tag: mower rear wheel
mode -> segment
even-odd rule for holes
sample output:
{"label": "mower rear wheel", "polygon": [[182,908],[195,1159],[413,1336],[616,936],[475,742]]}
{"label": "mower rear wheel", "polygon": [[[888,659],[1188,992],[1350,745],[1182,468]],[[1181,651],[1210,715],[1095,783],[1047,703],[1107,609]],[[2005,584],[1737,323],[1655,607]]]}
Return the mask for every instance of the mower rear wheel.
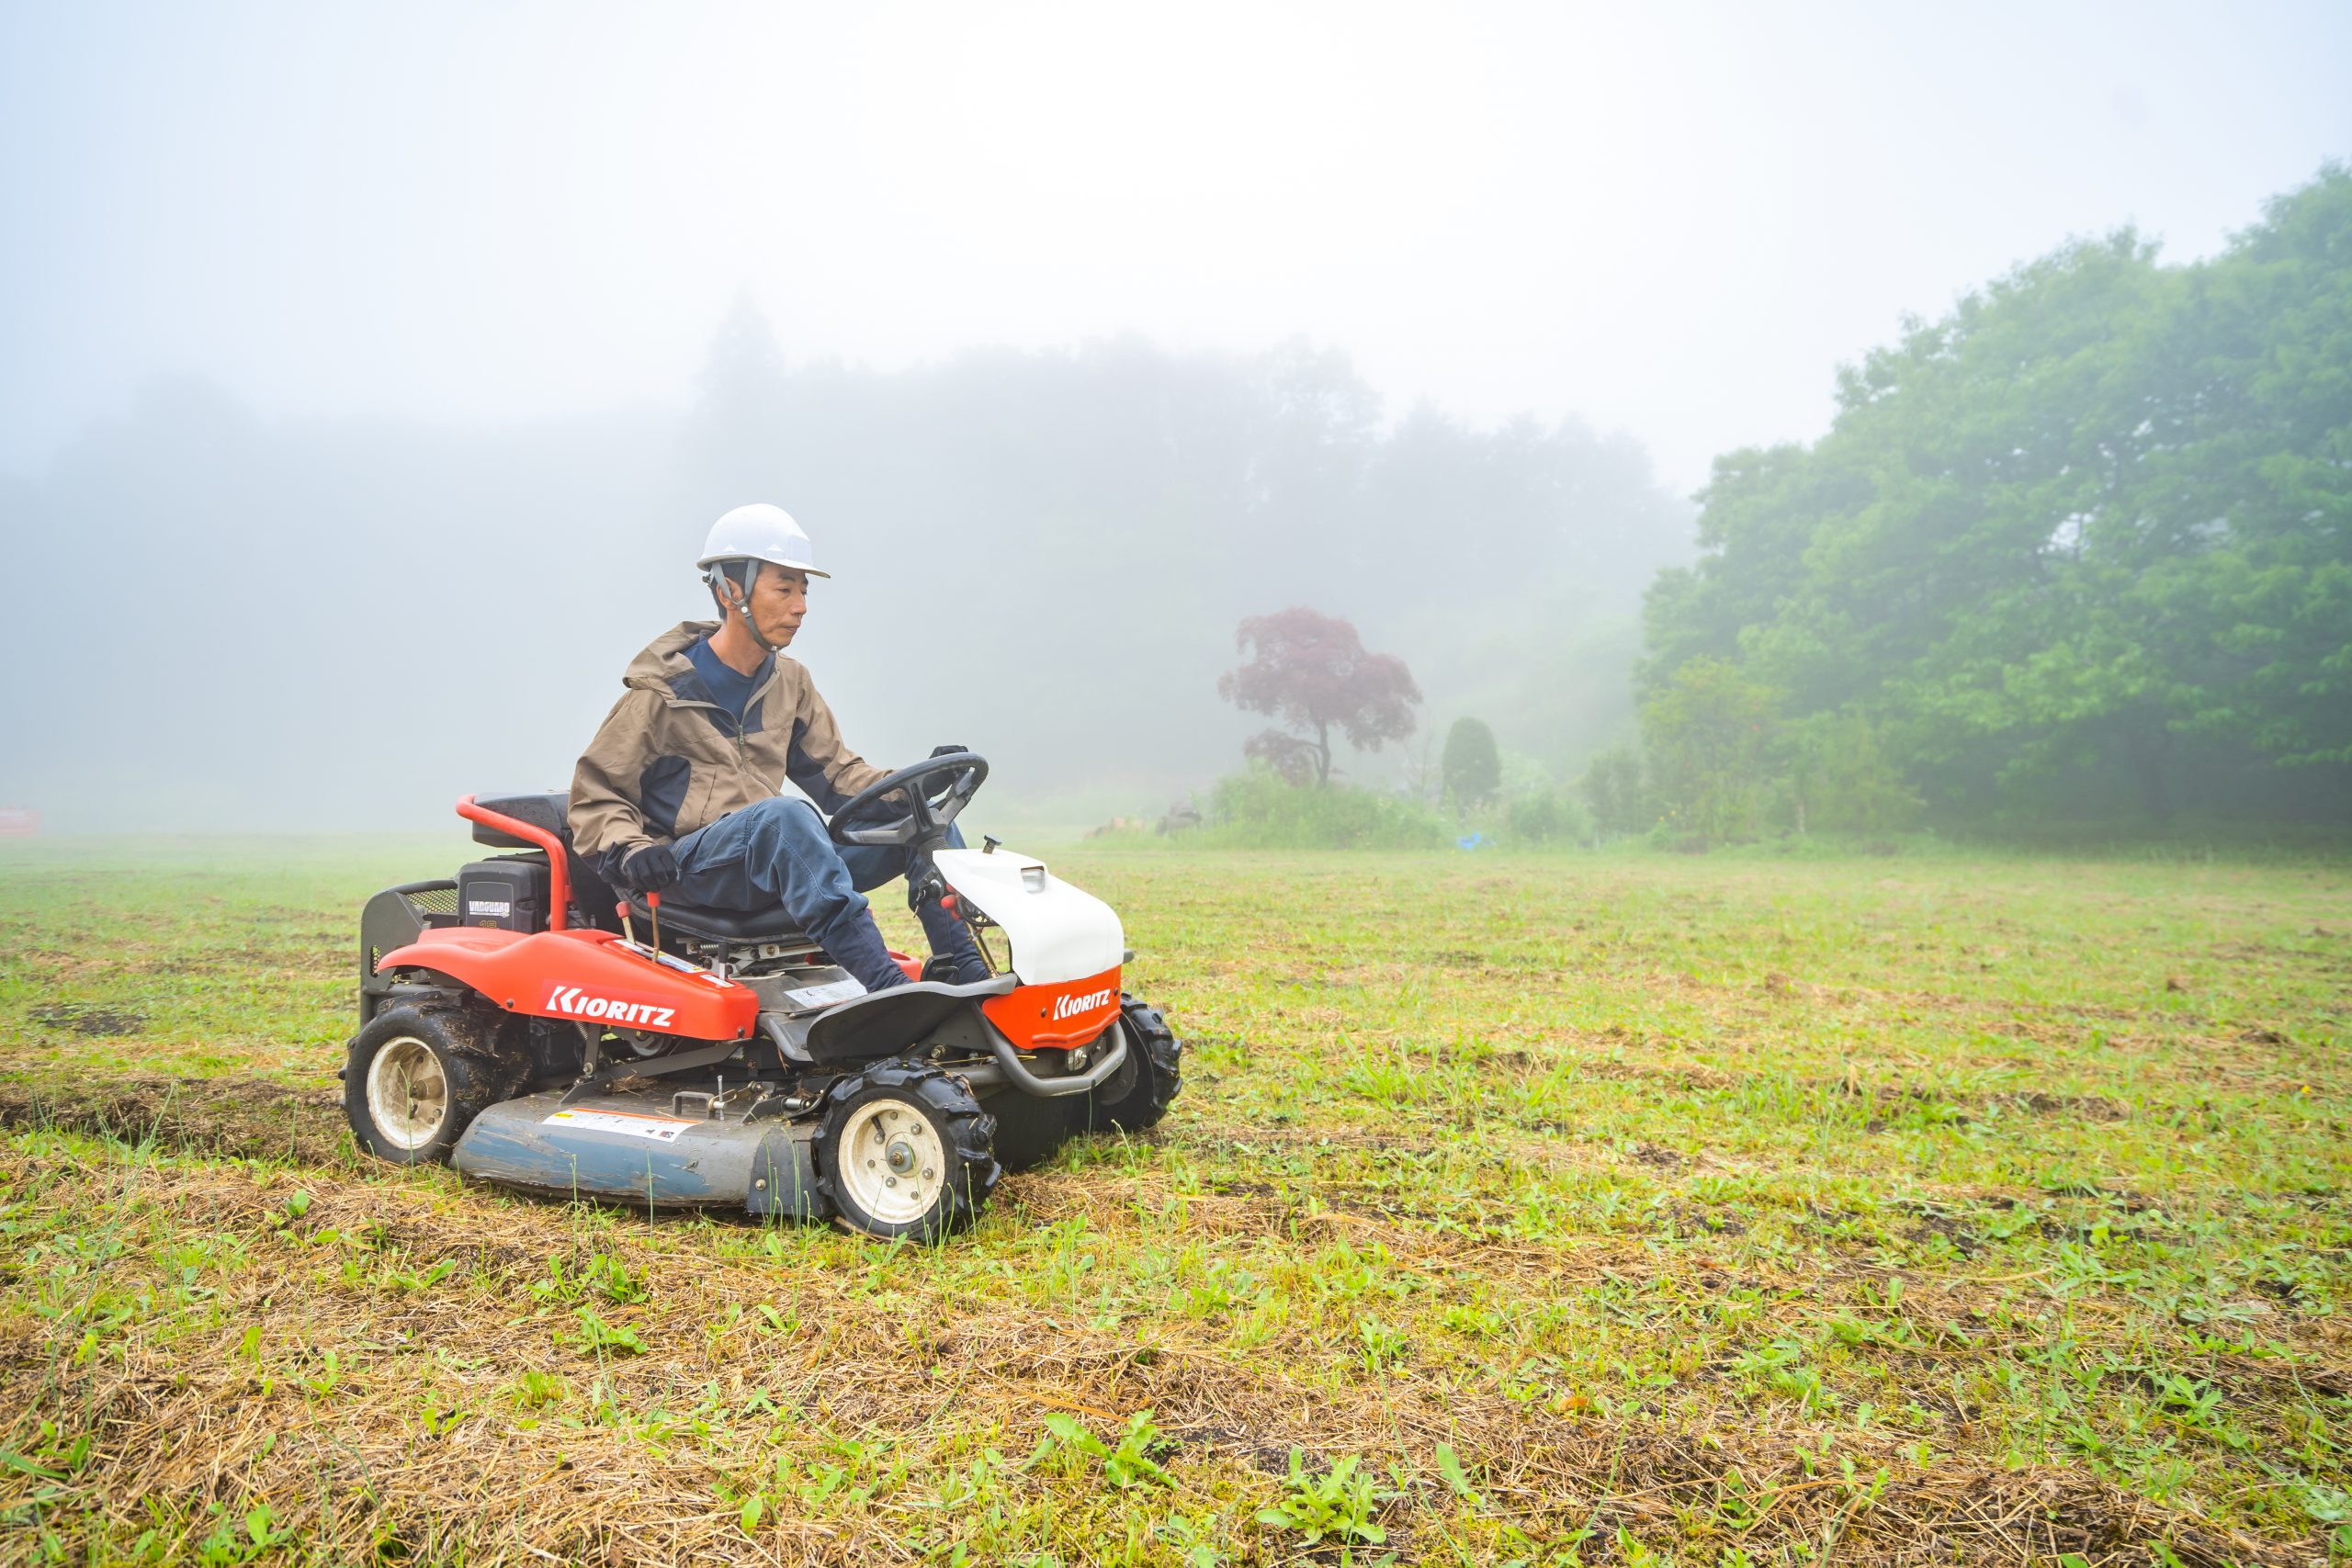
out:
{"label": "mower rear wheel", "polygon": [[498,1020],[481,1018],[460,1007],[402,1005],[379,1011],[349,1043],[344,1075],[345,1112],[360,1147],[380,1158],[404,1165],[446,1161],[459,1137],[481,1110],[509,1096],[518,1085],[523,1064],[500,1047]]}
{"label": "mower rear wheel", "polygon": [[843,1228],[885,1239],[941,1240],[972,1224],[1002,1174],[991,1148],[995,1124],[966,1086],[942,1069],[891,1059],[834,1080],[814,1150],[820,1185]]}
{"label": "mower rear wheel", "polygon": [[1123,994],[1119,1024],[1125,1033],[1126,1061],[1087,1100],[1085,1125],[1089,1131],[1140,1133],[1161,1121],[1181,1089],[1182,1044],[1157,1009]]}

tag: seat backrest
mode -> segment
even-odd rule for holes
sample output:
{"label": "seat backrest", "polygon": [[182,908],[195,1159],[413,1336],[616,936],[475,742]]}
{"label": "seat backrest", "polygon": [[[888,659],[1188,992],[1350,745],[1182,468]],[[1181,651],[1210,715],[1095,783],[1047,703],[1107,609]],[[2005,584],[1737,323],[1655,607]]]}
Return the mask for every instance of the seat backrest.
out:
{"label": "seat backrest", "polygon": [[[568,820],[568,794],[557,793],[522,793],[518,794],[481,794],[474,797],[479,807],[517,819],[553,833],[569,847],[571,840]],[[473,837],[478,843],[499,848],[531,849],[537,846],[478,821],[471,824]]]}

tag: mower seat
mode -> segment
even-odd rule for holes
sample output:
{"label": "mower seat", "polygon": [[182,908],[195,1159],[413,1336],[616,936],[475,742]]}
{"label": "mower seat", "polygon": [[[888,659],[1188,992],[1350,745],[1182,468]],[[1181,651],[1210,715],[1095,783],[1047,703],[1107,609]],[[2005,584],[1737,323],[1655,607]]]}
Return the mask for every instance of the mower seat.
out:
{"label": "mower seat", "polygon": [[[815,943],[778,908],[751,911],[704,907],[675,901],[664,896],[658,914],[663,930],[707,940],[740,944]],[[654,917],[641,896],[632,896],[629,900],[633,919],[650,924]]]}
{"label": "mower seat", "polygon": [[[661,925],[680,934],[734,944],[814,943],[778,909],[750,911],[707,908],[665,899],[661,906]],[[569,796],[559,792],[476,795],[476,805],[552,832],[570,852]],[[608,915],[616,900],[603,892],[605,885],[575,853],[568,856],[580,903],[594,923],[609,930],[617,926]],[[475,822],[472,830],[476,841],[497,848],[526,849],[535,847],[487,825]],[[633,919],[650,924],[650,914],[642,897],[630,897]]]}

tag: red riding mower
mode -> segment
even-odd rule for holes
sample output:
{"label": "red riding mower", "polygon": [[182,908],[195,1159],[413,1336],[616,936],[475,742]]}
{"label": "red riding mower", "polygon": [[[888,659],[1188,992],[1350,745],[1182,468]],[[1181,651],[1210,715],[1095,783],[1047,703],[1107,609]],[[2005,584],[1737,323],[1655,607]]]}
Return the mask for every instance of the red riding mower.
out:
{"label": "red riding mower", "polygon": [[973,927],[994,976],[969,986],[922,978],[915,960],[896,954],[912,983],[870,994],[781,916],[664,904],[657,895],[620,900],[570,849],[565,795],[466,796],[457,806],[481,844],[520,852],[466,864],[454,880],[412,883],[378,893],[362,912],[360,1028],[343,1069],[346,1111],[361,1147],[395,1164],[448,1160],[468,1177],[530,1190],[659,1206],[744,1205],[754,1214],[827,1219],[876,1236],[936,1240],[973,1222],[1005,1168],[1038,1164],[1077,1133],[1143,1130],[1160,1121],[1180,1086],[1182,1047],[1158,1011],[1120,990],[1124,933],[1110,908],[990,840],[978,851],[948,847],[945,829],[988,774],[985,759],[957,751],[896,772],[846,803],[830,823],[835,842],[907,846],[910,899],[947,898]]}

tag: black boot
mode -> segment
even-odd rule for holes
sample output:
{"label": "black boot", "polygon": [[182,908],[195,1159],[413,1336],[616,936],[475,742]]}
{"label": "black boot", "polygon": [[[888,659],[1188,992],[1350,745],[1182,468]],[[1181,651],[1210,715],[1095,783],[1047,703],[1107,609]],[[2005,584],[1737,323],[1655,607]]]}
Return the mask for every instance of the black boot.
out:
{"label": "black boot", "polygon": [[829,957],[864,985],[869,993],[909,984],[907,976],[888,952],[878,929],[863,908],[839,919],[819,935],[820,943]]}
{"label": "black boot", "polygon": [[953,969],[947,979],[956,985],[973,985],[990,977],[989,968],[980,953],[970,928],[962,919],[934,901],[922,904],[917,911],[935,958],[946,960]]}

